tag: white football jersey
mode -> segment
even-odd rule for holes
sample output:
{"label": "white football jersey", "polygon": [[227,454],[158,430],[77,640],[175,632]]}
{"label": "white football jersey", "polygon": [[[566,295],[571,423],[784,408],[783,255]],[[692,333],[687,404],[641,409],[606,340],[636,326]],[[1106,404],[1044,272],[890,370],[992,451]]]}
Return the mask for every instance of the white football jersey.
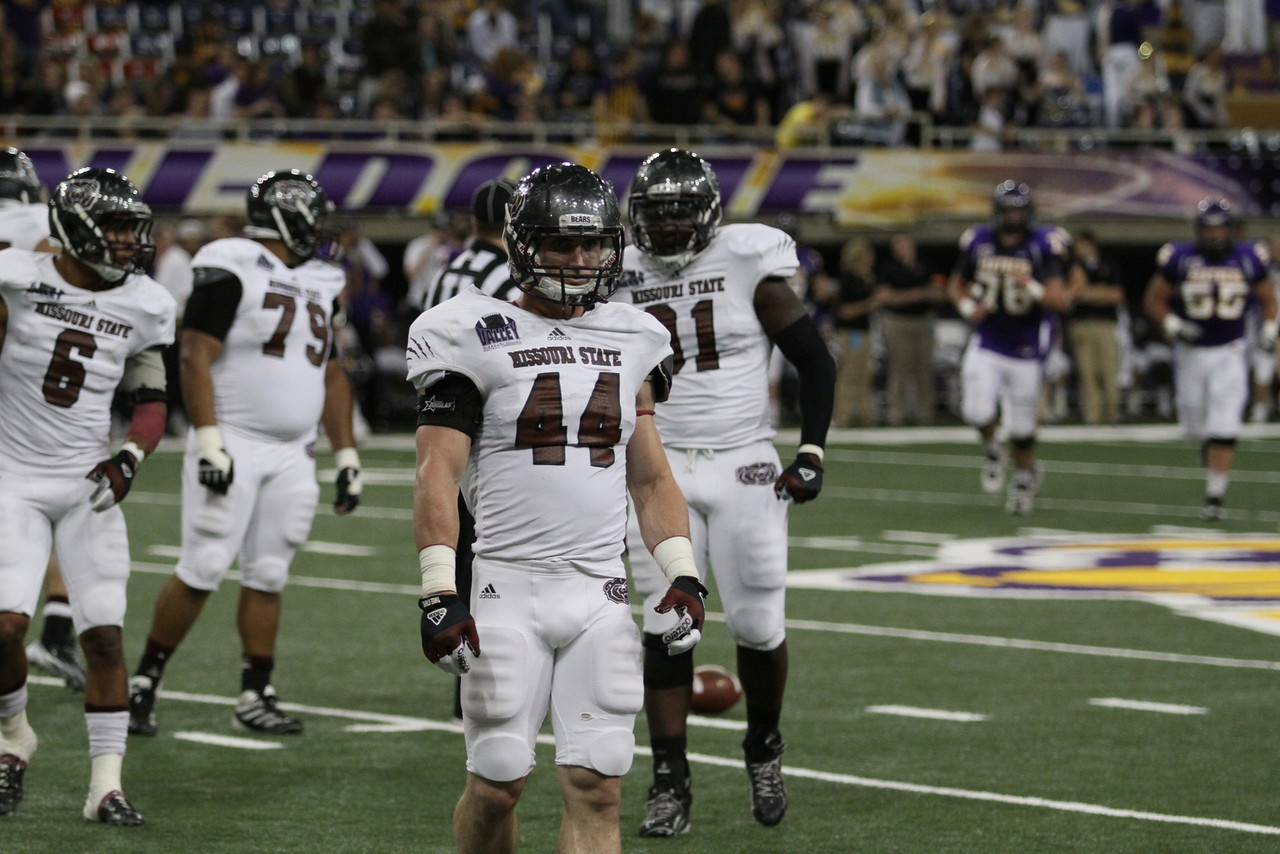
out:
{"label": "white football jersey", "polygon": [[752,300],[757,286],[766,277],[788,278],[799,268],[795,242],[784,231],[760,224],[734,224],[721,227],[709,246],[675,275],[659,261],[641,250],[627,251],[624,256],[625,276],[614,300],[629,301],[658,318],[669,331],[674,352],[674,378],[669,400],[657,407],[656,422],[665,445],[672,447],[722,449],[740,447],[775,435],[770,423],[767,368],[772,345],[757,317]]}
{"label": "white football jersey", "polygon": [[221,352],[212,365],[216,416],[220,427],[265,440],[290,441],[315,435],[325,398],[325,368],[333,341],[332,318],[334,301],[345,287],[345,273],[333,264],[312,258],[292,269],[256,241],[238,237],[215,240],[198,250],[192,261],[193,268],[217,268],[231,272],[239,279],[243,291]]}
{"label": "white football jersey", "polygon": [[0,249],[8,248],[33,249],[43,240],[50,236],[49,209],[46,204],[29,204],[14,200],[0,200]]}
{"label": "white football jersey", "polygon": [[111,403],[129,358],[149,348],[173,343],[176,305],[166,291],[147,275],[128,275],[119,286],[94,292],[69,285],[56,270],[54,254],[16,249],[0,250],[0,293],[9,314],[0,363],[0,471],[32,475],[83,475],[108,456]]}
{"label": "white football jersey", "polygon": [[484,400],[483,422],[471,450],[465,497],[476,518],[477,556],[510,561],[568,561],[587,574],[615,577],[623,548],[627,516],[626,447],[636,425],[635,399],[650,372],[671,353],[666,330],[648,315],[618,303],[600,304],[580,317],[566,320],[545,318],[470,289],[419,316],[410,328],[407,351],[408,379],[423,390],[447,371],[465,375],[475,384]]}

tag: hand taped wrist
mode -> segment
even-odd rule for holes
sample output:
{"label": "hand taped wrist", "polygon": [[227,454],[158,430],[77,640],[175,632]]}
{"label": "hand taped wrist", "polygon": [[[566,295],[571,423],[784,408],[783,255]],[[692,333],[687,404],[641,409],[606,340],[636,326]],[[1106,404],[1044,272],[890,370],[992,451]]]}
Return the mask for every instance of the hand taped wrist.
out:
{"label": "hand taped wrist", "polygon": [[446,545],[437,544],[420,549],[418,557],[422,580],[422,594],[424,598],[442,594],[456,594],[456,581],[455,577],[456,557],[456,550]]}
{"label": "hand taped wrist", "polygon": [[224,446],[219,427],[214,425],[196,428],[195,435],[199,456],[206,459],[213,459],[218,452],[223,450]]}
{"label": "hand taped wrist", "polygon": [[337,450],[334,454],[335,468],[340,470],[346,468],[352,468],[358,470],[361,468],[359,456],[355,447],[348,447]]}
{"label": "hand taped wrist", "polygon": [[667,579],[673,583],[680,577],[689,577],[695,580],[700,578],[694,557],[691,542],[688,537],[674,536],[662,541],[652,549],[652,553]]}
{"label": "hand taped wrist", "polygon": [[964,297],[957,301],[956,306],[957,311],[963,319],[968,320],[973,316],[978,307],[976,301],[969,297]]}

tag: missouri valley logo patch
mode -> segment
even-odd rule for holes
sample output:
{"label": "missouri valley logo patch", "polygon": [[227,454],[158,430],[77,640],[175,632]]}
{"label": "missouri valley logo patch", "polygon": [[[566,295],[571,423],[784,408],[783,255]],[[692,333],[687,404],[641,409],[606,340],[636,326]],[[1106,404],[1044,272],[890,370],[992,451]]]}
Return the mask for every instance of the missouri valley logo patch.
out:
{"label": "missouri valley logo patch", "polygon": [[1015,598],[1139,599],[1170,607],[1178,613],[1280,635],[1280,537],[1272,535],[1173,535],[1163,536],[1116,536],[1094,535],[951,541],[942,544],[933,560],[876,564],[853,568],[791,572],[788,585],[811,589],[896,591],[935,595]]}
{"label": "missouri valley logo patch", "polygon": [[508,346],[518,343],[519,339],[515,321],[505,315],[494,313],[482,317],[475,325],[475,329],[483,349],[487,351],[494,348]]}
{"label": "missouri valley logo patch", "polygon": [[606,597],[609,601],[620,604],[629,604],[629,595],[626,580],[625,578],[613,578],[605,582],[603,588]]}
{"label": "missouri valley logo patch", "polygon": [[776,482],[778,475],[777,466],[769,462],[763,462],[740,467],[735,472],[736,479],[739,483],[750,486],[771,486]]}

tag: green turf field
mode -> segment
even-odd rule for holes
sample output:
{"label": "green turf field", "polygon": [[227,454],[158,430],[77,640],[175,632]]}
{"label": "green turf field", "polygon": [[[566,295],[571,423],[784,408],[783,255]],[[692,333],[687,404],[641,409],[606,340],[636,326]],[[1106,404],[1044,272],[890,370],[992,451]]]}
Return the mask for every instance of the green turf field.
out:
{"label": "green turf field", "polygon": [[[755,852],[1272,852],[1280,849],[1280,632],[1280,432],[1263,431],[1241,441],[1225,521],[1209,528],[1197,519],[1203,484],[1195,451],[1166,429],[1114,431],[1047,430],[1040,449],[1048,472],[1035,514],[1014,519],[978,487],[979,452],[966,431],[849,433],[830,446],[825,488],[817,503],[793,509],[789,704],[784,720],[790,810],[779,828],[759,828],[750,817],[740,751],[742,706],[693,727],[695,797],[692,834],[672,841],[636,838],[650,767],[644,754],[624,784],[624,847],[626,851]],[[0,852],[450,852],[450,817],[464,777],[462,735],[449,722],[452,682],[424,660],[419,649],[416,564],[409,520],[412,456],[408,437],[379,437],[362,452],[366,473],[365,505],[349,519],[321,510],[287,592],[275,681],[284,702],[307,722],[302,737],[251,738],[230,728],[231,706],[239,685],[233,580],[214,598],[167,671],[156,739],[132,739],[123,777],[130,797],[148,819],[141,829],[107,829],[78,819],[89,771],[79,697],[49,680],[33,679],[29,715],[42,743],[26,775],[26,798],[14,815],[0,821]],[[130,668],[141,650],[155,596],[172,565],[179,541],[178,454],[163,451],[147,462],[126,505],[134,562],[125,639]],[[519,810],[525,852],[552,852],[560,814],[551,749],[545,747]],[[733,653],[713,594],[699,661],[733,665]]]}

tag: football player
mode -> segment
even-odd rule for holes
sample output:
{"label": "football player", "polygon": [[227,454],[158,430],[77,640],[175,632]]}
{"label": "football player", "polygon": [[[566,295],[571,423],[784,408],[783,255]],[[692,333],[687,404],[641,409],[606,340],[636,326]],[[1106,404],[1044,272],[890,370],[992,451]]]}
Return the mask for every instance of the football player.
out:
{"label": "football player", "polygon": [[[47,215],[61,254],[12,249],[0,251],[0,331],[5,332],[0,362],[0,470],[5,486],[0,492],[0,576],[0,815],[11,813],[23,797],[23,774],[38,742],[26,718],[28,662],[22,643],[33,613],[52,548],[60,555],[72,617],[88,665],[84,707],[91,759],[91,777],[83,818],[112,825],[141,825],[144,819],[122,793],[121,771],[127,737],[128,682],[121,635],[130,565],[125,520],[120,508],[141,463],[161,439],[165,424],[165,376],[160,349],[172,341],[176,306],[166,291],[143,272],[154,255],[151,211],[129,179],[111,169],[85,168],[72,173],[54,188]],[[133,413],[124,444],[113,456],[108,449],[112,397],[117,389],[133,397]]]}
{"label": "football player", "polygon": [[1157,253],[1156,271],[1144,295],[1144,307],[1151,320],[1174,343],[1175,395],[1178,419],[1185,437],[1200,443],[1202,462],[1207,470],[1202,518],[1217,521],[1225,517],[1223,504],[1249,389],[1246,326],[1248,313],[1256,308],[1261,316],[1260,346],[1274,352],[1277,335],[1277,300],[1268,275],[1269,256],[1264,243],[1237,242],[1233,237],[1235,218],[1230,203],[1224,199],[1205,199],[1199,203],[1195,220],[1195,241],[1166,243]]}
{"label": "football player", "polygon": [[[654,553],[668,583],[658,607],[679,620],[666,639],[675,652],[690,649],[700,638],[706,592],[696,574],[684,500],[671,474],[654,423],[654,405],[669,388],[671,347],[662,324],[622,303],[606,302],[622,271],[623,236],[618,205],[609,185],[586,167],[564,163],[535,170],[520,181],[510,202],[505,237],[511,274],[521,291],[513,304],[492,298],[473,287],[421,315],[409,330],[408,377],[420,391],[413,521],[422,579],[422,642],[425,655],[448,673],[461,675],[468,775],[453,819],[458,852],[501,854],[518,848],[516,805],[534,762],[536,734],[550,711],[564,810],[557,850],[566,854],[620,852],[620,780],[633,763],[635,716],[641,705],[640,637],[630,612],[622,554],[629,491],[635,504],[643,541]],[[459,484],[477,520],[471,603],[458,598],[454,575]]]}
{"label": "football player", "polygon": [[241,692],[232,719],[233,726],[267,734],[300,733],[302,722],[280,710],[271,680],[281,601],[292,557],[309,533],[319,498],[314,458],[317,425],[321,420],[334,452],[337,472],[334,511],[341,515],[355,510],[361,496],[360,464],[353,437],[351,389],[334,351],[334,320],[346,279],[341,268],[315,257],[332,239],[324,224],[333,206],[312,176],[293,170],[265,174],[248,189],[245,236],[218,239],[202,247],[193,259],[194,288],[185,311],[180,345],[181,384],[190,426],[182,476],[182,549],[176,568],[158,596],[146,646],[130,686],[130,733],[155,735],[155,701],[166,665],[235,560],[241,573],[238,626],[242,648]]}
{"label": "football player", "polygon": [[[795,243],[784,231],[760,224],[721,225],[721,196],[713,167],[694,152],[673,148],[651,154],[637,169],[627,195],[632,234],[639,253],[629,253],[620,297],[661,320],[670,335],[677,378],[669,400],[658,407],[656,422],[672,469],[688,501],[699,576],[714,571],[737,652],[737,667],[746,695],[748,728],[743,744],[753,816],[766,827],[780,823],[788,805],[780,766],[784,746],[779,730],[788,661],[784,622],[788,503],[813,500],[821,489],[825,440],[833,409],[835,365],[806,309],[786,281],[799,266]],[[688,831],[691,799],[686,732],[694,669],[692,654],[664,642],[675,621],[652,607],[663,597],[663,574],[634,535],[628,539],[633,579],[644,601],[645,699],[654,763],[654,779],[640,836],[673,836]],[[800,443],[795,460],[783,470],[775,447],[769,414],[768,363],[774,344],[798,370],[802,416]]]}
{"label": "football player", "polygon": [[[44,200],[44,189],[28,156],[17,148],[0,151],[0,249],[11,247],[28,250],[56,251],[50,240],[49,209]],[[85,673],[79,660],[67,594],[55,557],[51,556],[46,575],[46,599],[42,610],[43,622],[40,637],[29,645],[26,650],[29,664],[64,680],[68,687],[82,691],[85,685]]]}
{"label": "football player", "polygon": [[[1066,311],[1069,305],[1065,276],[1070,253],[1070,236],[1060,227],[1034,224],[1032,191],[1026,185],[1007,180],[994,189],[992,222],[968,228],[960,238],[960,257],[948,283],[948,294],[960,315],[973,327],[961,365],[962,411],[964,421],[978,429],[985,456],[980,483],[986,493],[998,494],[1005,485],[1006,470],[1011,455],[1014,469],[1008,483],[1006,511],[1018,515],[1031,513],[1043,474],[1035,461],[1037,414],[1046,357],[1053,337],[1054,313]],[[997,432],[1002,423],[1010,449],[1006,449]]]}

